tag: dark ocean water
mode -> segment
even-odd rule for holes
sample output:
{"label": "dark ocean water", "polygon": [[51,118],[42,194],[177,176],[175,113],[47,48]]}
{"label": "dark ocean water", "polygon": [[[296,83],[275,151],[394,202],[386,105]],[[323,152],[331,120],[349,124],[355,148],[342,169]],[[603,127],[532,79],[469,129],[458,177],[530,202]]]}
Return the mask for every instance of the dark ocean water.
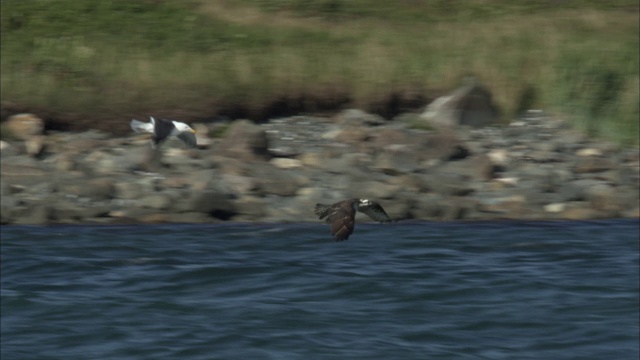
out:
{"label": "dark ocean water", "polygon": [[324,224],[248,224],[91,227],[2,227],[1,252],[1,360],[20,359],[599,359],[639,359],[639,228],[637,219],[590,222],[518,222],[358,224],[349,242],[333,243]]}

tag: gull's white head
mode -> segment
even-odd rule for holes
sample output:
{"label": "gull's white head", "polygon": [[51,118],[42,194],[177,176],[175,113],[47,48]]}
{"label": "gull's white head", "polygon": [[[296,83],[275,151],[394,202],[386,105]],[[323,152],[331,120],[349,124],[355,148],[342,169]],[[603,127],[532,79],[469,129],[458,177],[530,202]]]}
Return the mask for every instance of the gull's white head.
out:
{"label": "gull's white head", "polygon": [[359,205],[362,206],[366,206],[371,205],[371,201],[367,199],[360,199],[359,201]]}
{"label": "gull's white head", "polygon": [[179,122],[174,122],[174,125],[179,132],[185,132],[196,133],[190,126],[185,123]]}

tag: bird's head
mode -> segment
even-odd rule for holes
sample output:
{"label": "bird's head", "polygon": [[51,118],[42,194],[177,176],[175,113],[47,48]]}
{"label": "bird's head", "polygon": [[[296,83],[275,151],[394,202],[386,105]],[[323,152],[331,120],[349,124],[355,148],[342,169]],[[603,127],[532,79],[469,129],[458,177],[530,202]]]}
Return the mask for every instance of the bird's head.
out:
{"label": "bird's head", "polygon": [[195,133],[197,132],[188,125],[184,123],[176,123],[175,125],[177,130],[181,132],[186,132]]}
{"label": "bird's head", "polygon": [[363,206],[367,206],[371,205],[371,201],[367,199],[359,199],[359,201],[357,203],[357,207]]}

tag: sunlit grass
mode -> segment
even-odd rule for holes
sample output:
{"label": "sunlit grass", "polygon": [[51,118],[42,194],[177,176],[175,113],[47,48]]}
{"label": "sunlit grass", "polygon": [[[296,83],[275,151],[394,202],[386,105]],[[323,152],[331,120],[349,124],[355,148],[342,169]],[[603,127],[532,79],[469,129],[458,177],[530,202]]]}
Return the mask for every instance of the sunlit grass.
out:
{"label": "sunlit grass", "polygon": [[204,0],[181,3],[168,1],[152,2],[58,0],[2,1],[2,101],[61,112],[117,114],[182,110],[211,115],[221,106],[231,104],[259,108],[279,98],[344,96],[350,98],[353,106],[365,107],[396,92],[415,91],[433,95],[456,87],[464,76],[473,74],[489,87],[507,122],[522,106],[521,94],[528,90],[533,95],[527,105],[563,114],[593,135],[609,137],[623,143],[638,143],[638,4],[629,0],[603,3],[568,1],[552,8],[546,1],[512,2],[505,0],[453,2],[447,7],[436,1],[388,2],[369,0],[308,2],[292,0],[270,1],[247,0],[243,1]]}

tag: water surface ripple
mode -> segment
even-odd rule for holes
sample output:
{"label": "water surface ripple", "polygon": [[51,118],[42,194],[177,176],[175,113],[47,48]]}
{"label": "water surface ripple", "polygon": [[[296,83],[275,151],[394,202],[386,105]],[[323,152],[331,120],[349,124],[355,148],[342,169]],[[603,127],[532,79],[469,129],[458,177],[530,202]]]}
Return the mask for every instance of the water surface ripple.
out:
{"label": "water surface ripple", "polygon": [[257,224],[54,227],[2,227],[1,260],[2,359],[520,359],[638,359],[639,284],[638,219],[583,222],[490,222],[359,224],[349,242],[333,243],[324,224]]}

